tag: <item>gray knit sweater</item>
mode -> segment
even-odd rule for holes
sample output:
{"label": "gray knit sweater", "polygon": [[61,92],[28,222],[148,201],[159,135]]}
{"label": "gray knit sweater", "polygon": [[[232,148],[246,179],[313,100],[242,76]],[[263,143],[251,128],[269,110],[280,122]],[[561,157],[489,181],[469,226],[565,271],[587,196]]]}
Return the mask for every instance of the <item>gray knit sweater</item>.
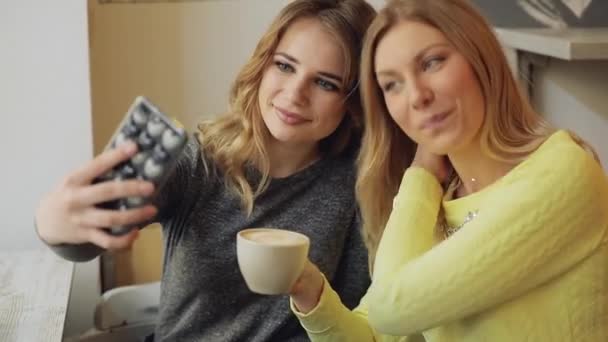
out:
{"label": "gray knit sweater", "polygon": [[[156,341],[308,341],[307,336],[290,310],[288,296],[266,296],[254,294],[248,290],[239,271],[236,258],[236,232],[251,227],[275,227],[304,233],[311,239],[310,258],[326,276],[349,308],[356,306],[369,285],[367,255],[361,239],[354,193],[355,172],[354,153],[350,152],[338,157],[322,159],[305,169],[288,177],[272,180],[267,190],[256,199],[253,212],[249,217],[242,211],[239,197],[225,187],[221,173],[210,160],[203,157],[197,138],[192,138],[189,143],[182,158],[157,200],[159,207],[158,221],[162,223],[165,252],[158,325],[155,334]],[[261,176],[251,168],[246,176],[254,186]],[[56,251],[62,255],[74,255],[74,245]]]}

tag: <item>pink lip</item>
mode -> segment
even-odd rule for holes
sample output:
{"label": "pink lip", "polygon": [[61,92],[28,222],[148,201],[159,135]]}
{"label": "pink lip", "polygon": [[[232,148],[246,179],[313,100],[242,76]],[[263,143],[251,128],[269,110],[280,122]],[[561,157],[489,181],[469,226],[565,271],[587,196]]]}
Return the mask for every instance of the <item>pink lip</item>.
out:
{"label": "pink lip", "polygon": [[452,112],[452,110],[448,110],[450,111],[445,111],[440,113],[434,114],[428,118],[423,121],[420,126],[420,129],[424,130],[425,129],[433,129],[437,128],[441,126],[446,122],[446,118],[448,118]]}
{"label": "pink lip", "polygon": [[303,117],[295,113],[286,110],[276,106],[273,106],[276,110],[278,116],[280,120],[289,125],[296,125],[309,121]]}

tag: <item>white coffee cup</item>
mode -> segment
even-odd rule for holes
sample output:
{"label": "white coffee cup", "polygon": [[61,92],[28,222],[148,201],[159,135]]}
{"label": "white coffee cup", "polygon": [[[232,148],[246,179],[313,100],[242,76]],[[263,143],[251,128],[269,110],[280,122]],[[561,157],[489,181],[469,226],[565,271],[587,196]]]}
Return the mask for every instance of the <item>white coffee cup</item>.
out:
{"label": "white coffee cup", "polygon": [[248,288],[253,292],[270,295],[287,294],[302,272],[308,257],[310,241],[308,237],[302,234],[286,230],[270,228],[253,228],[240,231],[237,235],[237,259],[239,267]]}

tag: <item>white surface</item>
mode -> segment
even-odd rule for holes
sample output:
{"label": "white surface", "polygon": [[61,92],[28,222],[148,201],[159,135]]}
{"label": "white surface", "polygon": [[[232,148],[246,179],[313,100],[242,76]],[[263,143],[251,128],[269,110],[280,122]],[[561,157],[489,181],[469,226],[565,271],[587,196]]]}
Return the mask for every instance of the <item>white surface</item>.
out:
{"label": "white surface", "polygon": [[560,30],[540,28],[538,29],[512,29],[500,28],[496,29],[497,36],[505,46],[515,49],[566,60],[608,60],[608,27],[606,28],[589,28],[581,29],[573,28]]}
{"label": "white surface", "polygon": [[95,325],[98,330],[108,330],[127,325],[133,325],[152,324],[153,327],[157,319],[160,302],[160,281],[146,284],[126,286],[115,288],[104,293],[95,310]]}
{"label": "white surface", "polygon": [[0,341],[6,342],[33,341],[60,342],[62,337],[73,270],[73,263],[60,259],[47,249],[13,252],[0,252]]}
{"label": "white surface", "polygon": [[88,331],[85,335],[72,337],[66,339],[62,342],[125,342],[144,341],[145,338],[154,332],[155,324],[153,323],[147,323],[143,324],[138,324],[126,326],[110,330],[111,331]]}
{"label": "white surface", "polygon": [[[1,0],[0,5],[0,116],[3,132],[0,136],[0,153],[2,157],[0,176],[0,215],[2,222],[0,229],[0,251],[21,250],[41,246],[34,232],[33,223],[34,210],[41,195],[49,190],[66,172],[92,157],[92,137],[89,72],[87,1]],[[98,261],[76,265],[75,283],[68,315],[67,331],[85,329],[92,325],[93,308],[98,297]],[[46,339],[23,339],[19,341],[46,341]],[[27,273],[35,280],[36,273]]]}
{"label": "white surface", "polygon": [[60,176],[92,156],[92,143],[87,32],[86,1],[66,1],[59,7],[57,3],[38,0],[3,0],[0,4],[0,107],[3,131],[0,137],[0,153],[3,157],[0,179],[0,210],[3,223],[0,230],[3,236],[0,240],[0,248],[18,249],[39,246],[33,227],[33,212],[39,197],[58,181]]}
{"label": "white surface", "polygon": [[577,16],[577,18],[581,18],[584,13],[589,6],[591,4],[592,0],[561,0],[572,12],[573,14]]}
{"label": "white surface", "polygon": [[608,170],[608,96],[608,61],[587,61],[569,62],[552,59],[546,67],[535,67],[533,74],[534,83],[533,100],[535,107],[551,122],[558,127],[571,129],[594,147],[599,156],[605,170]]}

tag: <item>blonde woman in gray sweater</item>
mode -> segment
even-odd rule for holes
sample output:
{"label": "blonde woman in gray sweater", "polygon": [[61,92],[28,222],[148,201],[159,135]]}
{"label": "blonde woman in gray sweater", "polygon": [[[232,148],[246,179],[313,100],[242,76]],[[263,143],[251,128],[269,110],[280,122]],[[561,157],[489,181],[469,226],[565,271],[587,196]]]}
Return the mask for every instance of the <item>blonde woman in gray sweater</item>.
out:
{"label": "blonde woman in gray sweater", "polygon": [[160,189],[155,204],[125,211],[101,210],[94,205],[116,198],[148,195],[154,191],[152,184],[137,180],[91,184],[92,180],[136,153],[137,145],[130,143],[102,154],[72,173],[42,200],[36,213],[37,228],[41,239],[60,255],[73,260],[89,260],[105,249],[127,248],[137,236],[137,229],[120,237],[107,234],[101,227],[157,221],[163,225],[164,257],[159,320],[155,335],[156,340],[183,341],[307,341],[306,334],[290,311],[287,301],[279,296],[261,296],[249,292],[239,272],[235,252],[235,234],[241,229],[260,226],[290,229],[308,235],[313,242],[310,257],[322,270],[348,306],[355,307],[369,284],[366,251],[361,240],[354,192],[355,174],[354,166],[360,135],[361,107],[357,89],[359,57],[363,34],[376,13],[364,0],[296,0],[283,9],[260,40],[252,56],[236,78],[230,96],[231,112],[217,119],[200,124],[197,134],[191,139],[166,185]]}

